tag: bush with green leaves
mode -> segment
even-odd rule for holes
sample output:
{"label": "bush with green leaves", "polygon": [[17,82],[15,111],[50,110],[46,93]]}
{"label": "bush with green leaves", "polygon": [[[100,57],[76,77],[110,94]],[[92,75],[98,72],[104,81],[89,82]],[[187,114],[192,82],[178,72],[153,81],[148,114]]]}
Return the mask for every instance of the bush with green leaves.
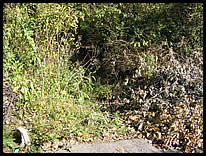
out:
{"label": "bush with green leaves", "polygon": [[79,40],[75,38],[77,31],[79,19],[84,18],[80,11],[76,9],[74,4],[51,4],[21,3],[13,6],[4,8],[4,43],[3,47],[4,53],[4,57],[3,61],[4,65],[4,83],[10,83],[12,90],[18,94],[18,101],[13,112],[14,119],[10,123],[10,130],[14,131],[17,126],[23,126],[28,130],[32,143],[38,144],[42,144],[47,141],[61,138],[65,136],[79,136],[84,140],[93,135],[99,135],[104,127],[111,127],[117,123],[112,124],[112,120],[104,116],[100,110],[98,105],[89,97],[93,93],[94,87],[92,75],[85,76],[85,71],[82,67],[70,62],[70,57],[78,51]]}
{"label": "bush with green leaves", "polygon": [[111,3],[103,4],[105,3],[97,4],[78,4],[78,9],[84,13],[84,19],[80,20],[79,31],[83,38],[82,42],[88,44],[92,42],[97,43],[94,45],[99,45],[115,40],[124,40],[129,42],[135,46],[140,47],[147,47],[152,44],[159,44],[167,39],[170,43],[176,46],[184,35],[187,42],[193,45],[198,44],[202,41],[203,37],[203,8],[202,3],[171,3],[167,4],[163,3],[150,4],[144,3],[122,3],[116,4]]}
{"label": "bush with green leaves", "polygon": [[[121,58],[125,56],[118,44],[115,48],[114,42],[124,42],[125,48],[130,49],[126,55],[138,54],[138,50],[134,50],[134,48],[140,50],[148,48],[152,45],[163,45],[164,47],[171,46],[180,53],[184,52],[187,55],[191,55],[193,49],[203,45],[203,8],[202,3],[158,3],[154,4],[142,3],[124,3],[115,4],[117,3],[86,4],[76,4],[78,10],[84,14],[84,18],[80,19],[78,31],[78,35],[80,39],[81,45],[94,45],[99,51],[96,56],[92,55],[89,50],[81,49],[79,56],[83,58],[90,55],[90,58],[95,57],[99,58],[102,64],[99,69],[101,70],[100,73],[103,73],[102,68],[104,68],[105,60],[112,60],[118,62],[120,57]],[[103,76],[111,74],[111,72],[104,72]],[[108,44],[114,45],[108,49]],[[111,67],[112,65],[107,62],[107,66]]]}
{"label": "bush with green leaves", "polygon": [[[125,88],[120,85],[127,76],[131,82],[137,68],[141,69],[138,74],[149,79],[158,66],[157,58],[154,54],[148,55],[146,53],[152,45],[159,45],[166,49],[172,47],[176,53],[186,58],[192,56],[194,50],[202,46],[203,32],[203,8],[201,3],[157,3],[153,4],[143,3],[55,3],[16,3],[12,4],[4,3],[3,15],[3,80],[5,84],[9,84],[14,92],[18,94],[18,101],[12,116],[16,117],[9,127],[12,132],[18,126],[23,126],[29,131],[29,135],[33,143],[40,144],[52,140],[59,139],[65,136],[74,136],[79,137],[83,140],[93,136],[100,136],[103,130],[117,126],[117,131],[123,131],[118,128],[121,126],[119,116],[113,114],[113,118],[108,117],[108,112],[102,112],[99,99],[110,100],[114,97],[118,97],[119,92],[123,93]],[[95,59],[98,63],[94,71],[88,70],[88,64],[94,64]],[[4,140],[6,146],[8,140]],[[87,46],[91,48],[84,48]]]}

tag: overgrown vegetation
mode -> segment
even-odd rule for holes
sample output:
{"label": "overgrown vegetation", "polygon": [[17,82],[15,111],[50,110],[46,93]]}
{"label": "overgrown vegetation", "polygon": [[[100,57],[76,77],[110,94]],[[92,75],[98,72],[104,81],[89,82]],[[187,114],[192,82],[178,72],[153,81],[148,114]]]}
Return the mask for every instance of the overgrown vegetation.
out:
{"label": "overgrown vegetation", "polygon": [[[121,3],[117,4],[109,3],[20,3],[5,3],[3,13],[3,57],[4,109],[12,105],[9,117],[5,113],[4,132],[4,152],[9,152],[18,148],[20,152],[35,152],[55,147],[54,151],[59,147],[51,143],[63,140],[81,142],[92,142],[98,140],[122,139],[126,137],[141,137],[150,139],[156,144],[161,144],[161,148],[168,149],[172,147],[187,152],[196,152],[203,149],[203,124],[202,120],[203,76],[203,56],[202,52],[203,40],[203,7],[201,3],[157,3],[153,4],[143,3]],[[12,140],[15,136],[15,131],[18,126],[24,127],[28,130],[32,145],[26,148],[21,148],[17,145],[12,145]],[[13,97],[14,92],[17,96],[17,101]],[[13,89],[8,89],[9,85]],[[8,94],[12,94],[11,99]],[[177,127],[181,125],[181,130]]]}

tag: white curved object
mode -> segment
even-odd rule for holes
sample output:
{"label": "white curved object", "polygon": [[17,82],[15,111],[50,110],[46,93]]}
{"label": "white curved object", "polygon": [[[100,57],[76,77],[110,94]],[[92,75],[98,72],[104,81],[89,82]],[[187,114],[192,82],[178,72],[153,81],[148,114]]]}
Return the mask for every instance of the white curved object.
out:
{"label": "white curved object", "polygon": [[26,129],[22,128],[23,127],[19,127],[16,129],[20,132],[21,136],[21,146],[25,146],[24,145],[29,143],[30,142],[28,134]]}

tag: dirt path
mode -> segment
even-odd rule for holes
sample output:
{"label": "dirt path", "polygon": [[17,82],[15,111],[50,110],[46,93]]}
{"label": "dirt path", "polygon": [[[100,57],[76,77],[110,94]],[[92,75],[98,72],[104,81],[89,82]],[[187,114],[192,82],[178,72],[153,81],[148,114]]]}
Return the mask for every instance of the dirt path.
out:
{"label": "dirt path", "polygon": [[[73,145],[70,150],[71,151],[61,150],[54,152],[55,153],[164,153],[164,152],[156,148],[146,140],[142,139],[131,139],[129,140],[122,140],[114,142],[97,143],[91,144],[85,144]],[[181,153],[178,151],[169,151],[166,153]],[[49,151],[48,153],[50,153]]]}

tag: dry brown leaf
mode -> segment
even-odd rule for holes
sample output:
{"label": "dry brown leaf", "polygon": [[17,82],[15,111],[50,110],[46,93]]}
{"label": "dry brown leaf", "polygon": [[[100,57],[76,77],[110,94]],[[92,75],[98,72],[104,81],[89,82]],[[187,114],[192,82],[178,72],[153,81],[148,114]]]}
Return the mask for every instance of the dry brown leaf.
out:
{"label": "dry brown leaf", "polygon": [[125,153],[125,149],[122,147],[117,148],[115,149],[121,153]]}

